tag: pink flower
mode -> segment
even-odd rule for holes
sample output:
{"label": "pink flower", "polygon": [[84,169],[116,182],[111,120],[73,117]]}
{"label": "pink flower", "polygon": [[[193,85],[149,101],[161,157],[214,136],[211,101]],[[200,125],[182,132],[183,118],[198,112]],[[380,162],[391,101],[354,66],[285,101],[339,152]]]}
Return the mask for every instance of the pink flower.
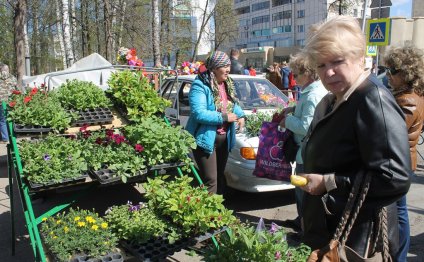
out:
{"label": "pink flower", "polygon": [[21,91],[15,90],[14,91],[13,89],[12,94],[18,95],[21,94]]}
{"label": "pink flower", "polygon": [[107,131],[105,132],[107,137],[112,137],[114,133],[114,131],[110,129],[109,130],[105,130]]}
{"label": "pink flower", "polygon": [[12,107],[14,107],[16,105],[16,101],[11,101],[10,103],[9,101],[9,106]]}
{"label": "pink flower", "polygon": [[136,143],[135,148],[136,151],[142,153],[140,152],[144,151],[144,147],[142,145],[138,144],[137,145]]}
{"label": "pink flower", "polygon": [[118,134],[114,134],[112,137],[116,144],[118,144],[118,145],[125,141],[125,137]]}
{"label": "pink flower", "polygon": [[26,104],[32,100],[32,97],[30,96],[26,96],[24,99],[24,104]]}
{"label": "pink flower", "polygon": [[101,139],[100,137],[96,139],[95,143],[99,145],[101,145],[103,142],[102,137]]}
{"label": "pink flower", "polygon": [[84,124],[80,129],[80,132],[86,132],[88,127],[90,126],[88,124]]}
{"label": "pink flower", "polygon": [[278,250],[275,254],[275,260],[277,260],[281,259],[281,252],[279,251]]}
{"label": "pink flower", "polygon": [[257,109],[255,107],[252,111],[252,113],[257,113]]}

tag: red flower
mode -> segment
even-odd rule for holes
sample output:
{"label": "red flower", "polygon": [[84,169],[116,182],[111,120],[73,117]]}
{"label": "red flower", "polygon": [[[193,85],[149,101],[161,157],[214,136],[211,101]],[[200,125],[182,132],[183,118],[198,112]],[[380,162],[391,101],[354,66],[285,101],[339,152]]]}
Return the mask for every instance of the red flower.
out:
{"label": "red flower", "polygon": [[125,141],[125,137],[118,134],[114,134],[112,138],[114,139],[115,143],[119,145],[120,144]]}
{"label": "red flower", "polygon": [[253,108],[252,113],[257,113],[257,109],[255,108]]}
{"label": "red flower", "polygon": [[26,96],[24,99],[24,104],[26,104],[32,100],[32,97],[30,96]]}
{"label": "red flower", "polygon": [[107,131],[105,132],[107,137],[112,137],[114,133],[114,131],[110,129],[109,130],[105,130]]}
{"label": "red flower", "polygon": [[199,67],[199,71],[198,69],[199,73],[203,73],[207,71],[207,69],[205,65],[203,64]]}
{"label": "red flower", "polygon": [[135,48],[131,48],[129,51],[129,54],[133,56],[136,56],[136,49]]}
{"label": "red flower", "polygon": [[16,101],[11,101],[10,103],[9,101],[9,106],[12,107],[14,107],[16,105]]}
{"label": "red flower", "polygon": [[13,89],[12,94],[19,95],[21,94],[21,91],[15,90],[14,91]]}
{"label": "red flower", "polygon": [[38,92],[38,90],[35,86],[31,91],[32,92],[29,94],[34,95]]}
{"label": "red flower", "polygon": [[187,202],[190,202],[191,198],[190,196],[187,196]]}
{"label": "red flower", "polygon": [[136,151],[142,153],[140,152],[144,151],[144,147],[142,145],[138,144],[137,145],[136,143],[135,148]]}
{"label": "red flower", "polygon": [[95,143],[99,145],[100,145],[104,142],[103,141],[100,137],[96,139]]}
{"label": "red flower", "polygon": [[84,124],[80,129],[80,132],[86,132],[88,127],[90,126],[88,124]]}
{"label": "red flower", "polygon": [[44,88],[45,86],[44,82],[43,84],[42,82],[41,87]]}

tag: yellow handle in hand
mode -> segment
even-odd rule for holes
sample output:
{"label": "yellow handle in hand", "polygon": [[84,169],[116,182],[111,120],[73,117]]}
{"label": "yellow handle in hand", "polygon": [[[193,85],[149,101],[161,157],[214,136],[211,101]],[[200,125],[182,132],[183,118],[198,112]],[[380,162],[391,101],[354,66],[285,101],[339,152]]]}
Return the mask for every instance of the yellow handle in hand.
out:
{"label": "yellow handle in hand", "polygon": [[307,185],[308,181],[307,179],[301,176],[296,175],[292,174],[290,177],[290,180],[292,185],[300,187],[303,186]]}

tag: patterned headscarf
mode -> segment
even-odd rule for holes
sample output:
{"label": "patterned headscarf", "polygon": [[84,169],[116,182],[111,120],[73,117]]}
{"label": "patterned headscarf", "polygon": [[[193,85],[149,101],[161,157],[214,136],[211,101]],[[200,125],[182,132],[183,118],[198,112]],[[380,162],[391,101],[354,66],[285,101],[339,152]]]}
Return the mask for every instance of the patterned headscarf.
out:
{"label": "patterned headscarf", "polygon": [[212,70],[217,68],[224,67],[231,64],[231,62],[227,54],[221,51],[213,51],[209,56],[206,61],[206,67],[208,70]]}

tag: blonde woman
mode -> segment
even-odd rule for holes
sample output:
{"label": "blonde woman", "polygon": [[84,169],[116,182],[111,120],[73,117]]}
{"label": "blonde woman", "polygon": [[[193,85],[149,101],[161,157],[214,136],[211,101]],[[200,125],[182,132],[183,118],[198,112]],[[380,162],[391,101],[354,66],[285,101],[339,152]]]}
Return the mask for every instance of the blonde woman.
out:
{"label": "blonde woman", "polygon": [[[346,244],[364,258],[372,256],[372,244],[376,242],[376,226],[378,213],[382,207],[389,206],[389,234],[397,234],[396,212],[390,212],[396,209],[396,202],[408,192],[410,184],[411,162],[409,153],[408,136],[403,114],[392,95],[370,71],[364,69],[365,40],[359,24],[355,18],[342,16],[338,16],[312,28],[304,49],[308,62],[317,72],[325,88],[331,92],[323,98],[316,108],[314,118],[304,141],[302,154],[305,174],[308,184],[302,188],[305,192],[303,204],[304,234],[304,242],[315,249],[324,247],[332,237],[342,216],[353,183],[360,173],[370,175],[371,182],[367,196],[351,230]],[[398,236],[390,235],[390,254],[394,257],[397,251]]]}

